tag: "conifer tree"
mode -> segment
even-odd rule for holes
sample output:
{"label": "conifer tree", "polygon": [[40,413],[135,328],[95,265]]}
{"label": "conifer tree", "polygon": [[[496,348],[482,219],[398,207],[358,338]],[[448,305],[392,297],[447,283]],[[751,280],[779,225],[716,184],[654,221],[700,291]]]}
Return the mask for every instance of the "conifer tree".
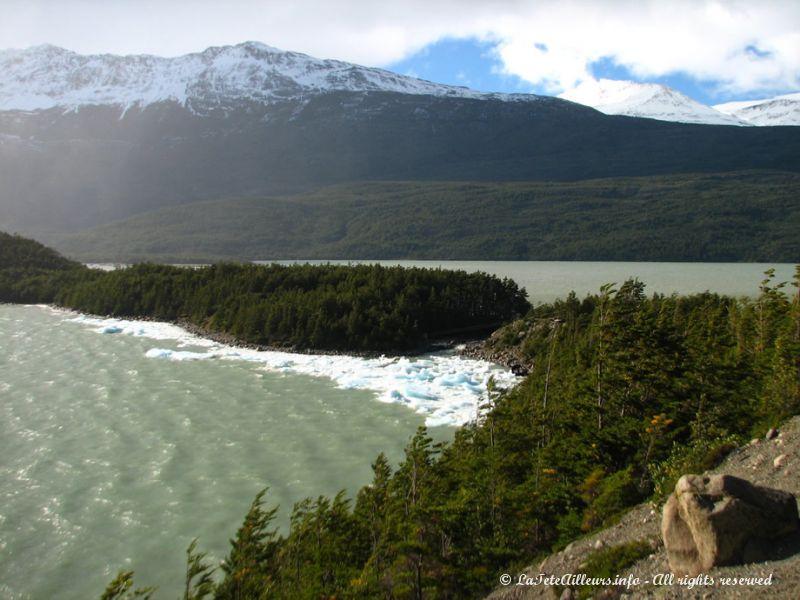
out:
{"label": "conifer tree", "polygon": [[108,585],[101,596],[100,600],[132,600],[137,599],[150,600],[156,589],[152,587],[131,589],[134,587],[133,571],[120,571],[117,575]]}
{"label": "conifer tree", "polygon": [[186,551],[187,559],[183,600],[202,600],[211,595],[214,591],[214,583],[212,575],[215,569],[205,562],[206,553],[202,553],[196,552],[197,539],[195,538],[190,544]]}
{"label": "conifer tree", "polygon": [[263,509],[263,499],[268,489],[264,489],[257,494],[235,538],[230,541],[231,549],[221,567],[226,576],[215,591],[215,600],[257,600],[268,597],[275,583],[275,573],[277,566],[274,562],[279,545],[279,541],[276,529],[270,529],[278,507],[268,510]]}

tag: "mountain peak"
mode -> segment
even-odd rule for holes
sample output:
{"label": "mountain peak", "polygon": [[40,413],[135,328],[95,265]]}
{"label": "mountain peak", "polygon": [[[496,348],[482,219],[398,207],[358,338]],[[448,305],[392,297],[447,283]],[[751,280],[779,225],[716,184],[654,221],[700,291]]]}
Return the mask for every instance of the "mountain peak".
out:
{"label": "mountain peak", "polygon": [[[461,87],[442,85],[374,68],[369,68],[335,60],[320,60],[301,53],[284,51],[256,41],[248,41],[237,45],[211,47],[201,52],[170,58],[147,55],[81,55],[55,46],[45,45],[26,49],[0,51],[0,110],[41,110],[57,107],[69,110],[88,105],[112,105],[126,108],[164,102],[175,102],[195,110],[224,109],[242,102],[268,103],[306,98],[310,95],[334,91],[386,91],[417,95],[481,98],[486,97],[519,100],[519,95],[485,94]],[[532,95],[525,95],[525,99],[537,99]]]}
{"label": "mountain peak", "polygon": [[559,97],[589,106],[607,114],[632,116],[679,122],[730,125],[747,125],[750,124],[739,118],[721,113],[713,108],[700,103],[665,85],[653,83],[640,83],[629,81],[601,79],[586,81]]}
{"label": "mountain peak", "polygon": [[748,121],[756,125],[787,125],[800,126],[800,93],[791,93],[770,98],[757,100],[732,102],[715,105],[714,108],[719,111]]}

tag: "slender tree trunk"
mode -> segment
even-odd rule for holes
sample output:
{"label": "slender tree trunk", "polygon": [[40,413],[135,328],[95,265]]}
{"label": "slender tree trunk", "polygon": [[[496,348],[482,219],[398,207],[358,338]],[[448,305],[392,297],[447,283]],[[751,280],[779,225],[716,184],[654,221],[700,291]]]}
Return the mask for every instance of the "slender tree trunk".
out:
{"label": "slender tree trunk", "polygon": [[543,397],[542,406],[543,412],[547,407],[548,394],[552,360],[555,344],[557,339],[559,324],[555,323],[551,338],[550,347],[548,357],[548,361],[546,369],[544,390]]}

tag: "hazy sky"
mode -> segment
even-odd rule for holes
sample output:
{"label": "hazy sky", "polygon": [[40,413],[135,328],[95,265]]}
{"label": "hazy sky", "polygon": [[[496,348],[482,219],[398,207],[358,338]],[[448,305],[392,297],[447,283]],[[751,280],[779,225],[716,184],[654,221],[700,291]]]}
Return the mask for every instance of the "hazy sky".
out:
{"label": "hazy sky", "polygon": [[170,56],[200,51],[210,46],[254,40],[323,58],[335,58],[416,75],[439,82],[457,83],[488,91],[530,91],[555,95],[585,80],[600,77],[665,82],[704,102],[751,98],[800,90],[800,0],[402,0],[59,0],[0,0],[0,48],[20,48],[48,42],[82,53],[147,53]]}

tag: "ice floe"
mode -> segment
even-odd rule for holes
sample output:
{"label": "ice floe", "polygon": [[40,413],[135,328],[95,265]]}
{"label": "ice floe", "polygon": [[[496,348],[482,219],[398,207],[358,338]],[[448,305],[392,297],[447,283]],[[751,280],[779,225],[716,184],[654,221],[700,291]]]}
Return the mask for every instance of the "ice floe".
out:
{"label": "ice floe", "polygon": [[224,345],[195,335],[173,324],[158,322],[103,318],[65,313],[67,320],[91,328],[101,334],[128,335],[164,342],[147,350],[145,356],[149,358],[174,361],[222,360],[252,362],[267,371],[329,378],[340,388],[372,391],[379,401],[401,404],[424,416],[428,426],[458,426],[475,418],[478,403],[485,397],[488,380],[493,377],[499,387],[510,387],[519,380],[510,371],[489,362],[466,358],[449,351],[409,357],[402,356],[369,358],[345,355],[303,354],[275,351],[262,351]]}

